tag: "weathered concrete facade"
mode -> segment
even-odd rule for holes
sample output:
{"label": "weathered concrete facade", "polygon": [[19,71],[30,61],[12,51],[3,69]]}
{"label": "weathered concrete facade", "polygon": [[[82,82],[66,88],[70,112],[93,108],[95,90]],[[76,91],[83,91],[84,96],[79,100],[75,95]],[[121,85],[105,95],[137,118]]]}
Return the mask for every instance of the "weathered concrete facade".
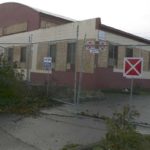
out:
{"label": "weathered concrete facade", "polygon": [[56,61],[54,69],[56,71],[66,71],[67,67],[67,42],[66,41],[62,41],[57,44],[56,45],[57,49],[56,56]]}
{"label": "weathered concrete facade", "polygon": [[[52,53],[54,61],[52,65],[52,73],[50,76],[50,81],[55,83],[59,85],[74,86],[74,80],[75,70],[77,73],[77,80],[79,77],[79,73],[83,71],[83,80],[82,84],[83,88],[91,89],[102,88],[124,88],[129,86],[130,82],[122,76],[123,68],[123,61],[127,54],[127,50],[129,47],[128,55],[132,55],[132,57],[143,57],[144,61],[144,65],[143,67],[144,71],[142,79],[137,79],[135,82],[146,88],[150,88],[150,46],[143,46],[150,43],[150,41],[112,28],[110,28],[100,23],[100,19],[91,19],[83,21],[76,21],[74,22],[53,16],[48,16],[40,13],[41,18],[41,22],[35,28],[27,27],[29,26],[25,19],[21,22],[15,23],[10,21],[11,25],[5,22],[8,26],[0,26],[0,43],[1,49],[8,52],[10,48],[13,49],[12,58],[12,63],[16,63],[15,64],[19,70],[24,70],[25,79],[29,76],[32,83],[35,84],[44,84],[47,79],[47,75],[48,71],[44,69],[43,62],[43,58],[50,56],[50,52]],[[100,40],[101,40],[99,36],[100,32],[103,32],[105,44],[102,50],[100,50],[98,54],[91,53],[90,51],[85,48],[86,41],[94,41],[95,43]],[[51,50],[51,45],[55,45],[55,49]],[[37,15],[37,10],[36,12],[32,10],[32,13]],[[111,46],[115,46],[115,49],[111,50]],[[26,7],[22,9],[30,9]],[[0,20],[2,19],[0,14]],[[20,33],[17,32],[24,32]],[[19,33],[15,34],[12,33]]]}

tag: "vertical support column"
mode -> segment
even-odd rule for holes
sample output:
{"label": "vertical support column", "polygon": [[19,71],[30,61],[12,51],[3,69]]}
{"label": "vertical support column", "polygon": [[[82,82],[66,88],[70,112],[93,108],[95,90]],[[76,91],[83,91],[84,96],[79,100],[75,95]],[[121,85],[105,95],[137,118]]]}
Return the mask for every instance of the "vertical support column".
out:
{"label": "vertical support column", "polygon": [[79,81],[78,89],[77,98],[77,104],[81,103],[80,102],[80,98],[81,88],[82,77],[83,73],[83,51],[85,47],[86,35],[86,33],[84,37],[84,42],[82,48],[80,60],[80,68]]}
{"label": "vertical support column", "polygon": [[119,69],[123,69],[123,62],[125,55],[125,47],[123,46],[119,46],[118,49],[118,67]]}
{"label": "vertical support column", "polygon": [[27,54],[26,52],[27,58],[26,56],[27,60],[27,66],[26,64],[27,68],[27,72],[26,70],[27,75],[26,73],[27,79],[28,84],[30,81],[30,65],[31,61],[30,63],[31,59],[31,55],[32,41],[32,35],[30,35],[29,38],[29,44],[27,50]]}
{"label": "vertical support column", "polygon": [[79,25],[77,25],[77,33],[76,37],[77,35],[76,40],[76,45],[75,56],[75,66],[74,79],[74,104],[76,104],[77,98],[77,68],[76,63],[77,59],[76,56],[77,57],[78,43],[79,29]]}
{"label": "vertical support column", "polygon": [[37,67],[37,60],[38,62],[37,58],[37,54],[38,44],[34,44],[33,47],[32,56],[32,60],[31,69],[32,71],[36,71]]}

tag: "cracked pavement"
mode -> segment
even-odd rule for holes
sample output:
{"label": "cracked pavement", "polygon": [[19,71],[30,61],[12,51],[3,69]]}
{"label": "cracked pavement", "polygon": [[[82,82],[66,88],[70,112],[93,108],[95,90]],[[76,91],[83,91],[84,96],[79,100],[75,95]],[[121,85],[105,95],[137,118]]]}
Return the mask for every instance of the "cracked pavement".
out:
{"label": "cracked pavement", "polygon": [[[46,109],[42,110],[40,115],[36,117],[23,117],[11,114],[0,114],[0,149],[5,150],[61,150],[64,145],[69,144],[82,144],[84,145],[99,141],[106,133],[106,128],[103,120],[99,119],[76,115],[77,112],[85,112],[89,114],[96,114],[100,116],[111,116],[113,112],[119,110],[124,105],[129,103],[129,95],[106,95],[104,100],[82,102],[79,106],[66,105],[66,104],[58,107]],[[131,102],[140,113],[142,115],[136,120],[140,121],[150,123],[150,95],[145,96],[141,96],[135,95],[133,98],[132,102]],[[145,134],[150,134],[150,128],[139,127],[138,130]]]}

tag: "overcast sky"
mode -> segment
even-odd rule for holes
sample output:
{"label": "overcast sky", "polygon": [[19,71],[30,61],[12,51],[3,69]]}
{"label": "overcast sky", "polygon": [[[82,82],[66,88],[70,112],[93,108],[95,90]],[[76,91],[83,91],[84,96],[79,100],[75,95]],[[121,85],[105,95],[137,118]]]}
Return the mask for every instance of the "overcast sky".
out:
{"label": "overcast sky", "polygon": [[[53,13],[57,14],[74,19],[79,20],[81,20],[93,18],[100,17],[103,24],[117,28],[137,35],[145,38],[149,38],[150,40],[150,0],[14,0],[14,2],[17,2],[25,4],[32,7],[47,11]],[[0,3],[8,2],[10,1],[4,0],[0,0]]]}

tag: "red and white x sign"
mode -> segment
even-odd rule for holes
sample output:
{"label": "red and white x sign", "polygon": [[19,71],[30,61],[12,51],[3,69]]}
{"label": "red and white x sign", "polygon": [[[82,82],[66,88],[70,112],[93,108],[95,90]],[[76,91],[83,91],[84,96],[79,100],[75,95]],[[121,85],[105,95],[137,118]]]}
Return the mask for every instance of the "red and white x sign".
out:
{"label": "red and white x sign", "polygon": [[126,57],[125,56],[124,61],[123,76],[129,78],[136,78],[141,77],[143,70],[143,58],[139,57]]}

